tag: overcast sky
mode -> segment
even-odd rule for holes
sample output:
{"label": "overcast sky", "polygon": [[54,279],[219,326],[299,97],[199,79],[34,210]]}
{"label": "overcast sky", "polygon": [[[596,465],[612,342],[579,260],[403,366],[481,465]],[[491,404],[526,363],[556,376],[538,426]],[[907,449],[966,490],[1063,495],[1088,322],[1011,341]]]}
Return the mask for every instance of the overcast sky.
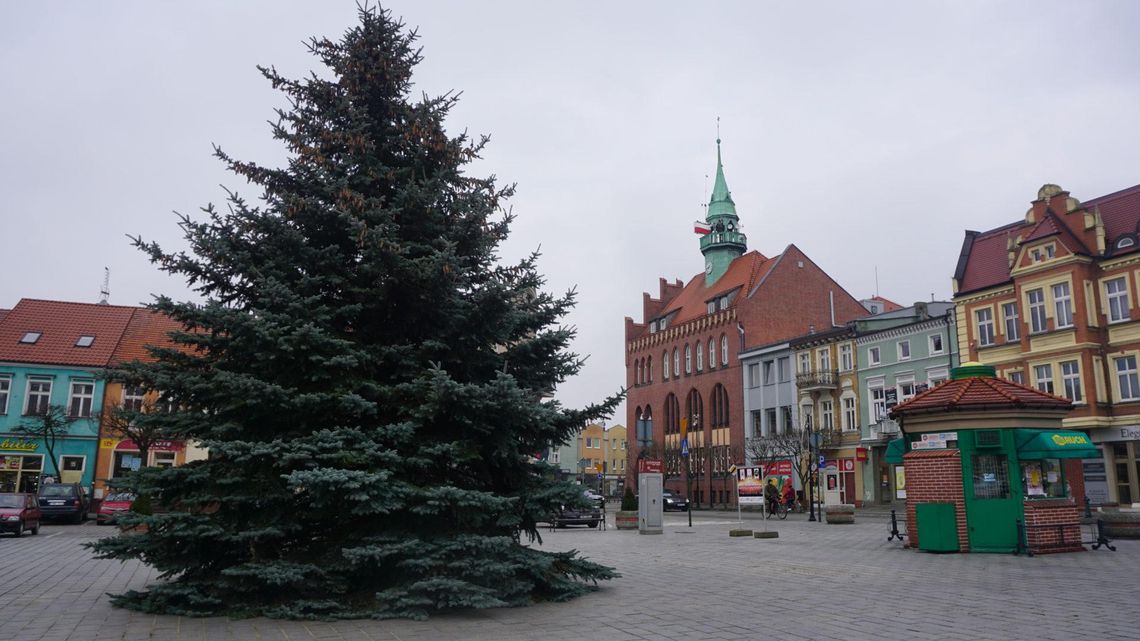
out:
{"label": "overcast sky", "polygon": [[[419,30],[425,58],[416,75],[418,91],[463,91],[448,128],[492,135],[492,142],[475,170],[519,185],[512,205],[518,218],[503,257],[513,259],[542,246],[541,266],[555,292],[577,286],[580,303],[568,321],[580,330],[574,349],[589,357],[585,371],[558,392],[563,401],[577,406],[618,390],[624,382],[623,317],[640,318],[641,292],[656,292],[658,276],[687,280],[704,268],[690,222],[703,215],[715,166],[716,117],[720,115],[726,176],[751,248],[773,256],[793,242],[857,298],[878,293],[900,303],[947,298],[964,229],[989,229],[1021,217],[1043,182],[1059,183],[1082,201],[1140,183],[1140,3],[1130,2],[607,2],[398,2],[384,4]],[[0,7],[0,308],[26,297],[95,302],[105,265],[111,268],[111,303],[139,304],[156,292],[187,298],[185,285],[157,272],[124,237],[135,233],[174,249],[182,246],[173,212],[222,201],[221,184],[255,194],[211,157],[212,142],[239,158],[275,164],[285,159],[265,124],[283,102],[254,69],[263,63],[295,77],[316,67],[302,43],[311,34],[337,38],[356,20],[353,1],[2,3]]]}

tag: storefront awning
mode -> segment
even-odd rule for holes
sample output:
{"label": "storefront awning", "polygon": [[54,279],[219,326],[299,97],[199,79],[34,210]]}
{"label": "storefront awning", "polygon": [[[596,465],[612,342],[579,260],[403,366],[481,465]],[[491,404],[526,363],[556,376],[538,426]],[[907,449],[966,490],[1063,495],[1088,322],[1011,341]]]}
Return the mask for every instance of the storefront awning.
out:
{"label": "storefront awning", "polygon": [[1100,455],[1087,435],[1077,431],[1057,430],[1015,429],[1015,438],[1019,458],[1024,460],[1100,458]]}
{"label": "storefront awning", "polygon": [[904,463],[903,457],[907,451],[904,439],[900,437],[893,440],[888,443],[885,454],[885,461],[890,464],[901,465]]}

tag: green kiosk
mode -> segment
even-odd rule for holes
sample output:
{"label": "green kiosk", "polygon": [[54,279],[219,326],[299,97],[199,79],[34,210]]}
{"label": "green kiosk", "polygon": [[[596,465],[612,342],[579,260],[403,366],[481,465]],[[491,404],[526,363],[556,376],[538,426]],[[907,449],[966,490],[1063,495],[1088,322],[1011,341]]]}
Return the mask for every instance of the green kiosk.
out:
{"label": "green kiosk", "polygon": [[951,379],[892,408],[891,415],[899,424],[901,437],[888,445],[887,462],[903,466],[906,486],[906,508],[910,547],[931,551],[1012,552],[1023,548],[1038,553],[1082,550],[1077,497],[1084,496],[1080,458],[1100,458],[1089,437],[1082,432],[1062,429],[1062,420],[1072,407],[1068,400],[995,377],[993,367],[968,362],[952,372]]}

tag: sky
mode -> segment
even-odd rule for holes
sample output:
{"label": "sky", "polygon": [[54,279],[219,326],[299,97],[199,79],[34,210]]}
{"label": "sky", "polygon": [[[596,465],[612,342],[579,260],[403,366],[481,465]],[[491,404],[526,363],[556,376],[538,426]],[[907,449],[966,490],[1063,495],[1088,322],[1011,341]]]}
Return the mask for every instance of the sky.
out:
{"label": "sky", "polygon": [[[951,297],[951,279],[965,229],[986,230],[1021,218],[1043,183],[1057,183],[1083,201],[1140,183],[1140,4],[1132,2],[594,2],[434,2],[399,0],[383,4],[419,32],[424,58],[415,75],[416,92],[463,94],[447,124],[449,131],[491,135],[491,143],[470,172],[517,184],[513,234],[501,251],[506,262],[538,249],[551,292],[578,291],[578,306],[565,321],[579,331],[572,349],[588,359],[580,375],[562,385],[556,398],[577,407],[618,391],[624,383],[624,316],[640,321],[642,292],[656,293],[658,277],[687,281],[704,269],[691,222],[701,217],[711,189],[719,117],[725,171],[750,247],[771,257],[793,242],[857,299],[878,293],[901,304]],[[157,271],[129,242],[128,235],[156,241],[168,250],[184,247],[175,216],[224,199],[222,186],[257,195],[211,156],[213,143],[242,159],[280,166],[287,157],[268,131],[274,108],[285,105],[254,67],[267,64],[294,78],[319,68],[303,44],[311,35],[337,38],[357,20],[354,1],[208,1],[198,2],[0,3],[0,309],[24,297],[96,302],[108,266],[112,304],[140,304],[158,293],[191,299],[185,284]]]}

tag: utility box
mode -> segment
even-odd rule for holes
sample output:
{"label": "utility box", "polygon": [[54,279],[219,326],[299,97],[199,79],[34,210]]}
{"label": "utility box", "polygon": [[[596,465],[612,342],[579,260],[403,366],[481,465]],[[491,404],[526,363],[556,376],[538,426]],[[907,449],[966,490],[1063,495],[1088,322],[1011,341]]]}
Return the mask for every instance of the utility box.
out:
{"label": "utility box", "polygon": [[639,515],[638,522],[640,534],[661,534],[663,530],[663,502],[662,498],[663,484],[663,474],[658,472],[641,472],[638,479],[639,485],[638,508]]}
{"label": "utility box", "polygon": [[960,550],[957,527],[957,515],[955,505],[951,503],[921,503],[916,505],[916,524],[918,531],[918,546],[920,550],[936,552],[956,552]]}

